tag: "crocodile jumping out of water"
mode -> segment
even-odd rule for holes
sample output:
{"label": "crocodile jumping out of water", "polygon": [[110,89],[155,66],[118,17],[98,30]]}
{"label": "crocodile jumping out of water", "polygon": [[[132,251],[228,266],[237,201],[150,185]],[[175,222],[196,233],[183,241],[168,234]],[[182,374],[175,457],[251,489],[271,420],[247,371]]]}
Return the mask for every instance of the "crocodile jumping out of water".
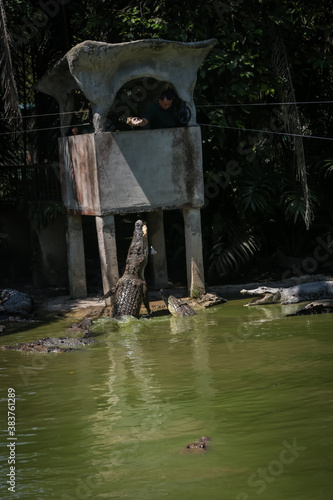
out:
{"label": "crocodile jumping out of water", "polygon": [[130,315],[138,318],[140,313],[140,309],[143,302],[150,316],[150,311],[148,295],[148,290],[146,282],[144,278],[144,272],[148,259],[148,242],[147,227],[143,224],[141,220],[137,220],[136,222],[132,241],[130,245],[127,257],[125,271],[123,275],[112,289],[103,296],[103,300],[111,296],[111,303],[113,307],[112,312],[112,317],[118,317]]}
{"label": "crocodile jumping out of water", "polygon": [[333,281],[319,281],[317,282],[306,283],[286,288],[273,288],[264,286],[250,290],[243,289],[240,293],[254,295],[260,295],[256,298],[253,301],[245,305],[256,305],[277,303],[284,304],[291,304],[305,301],[314,300],[333,299]]}

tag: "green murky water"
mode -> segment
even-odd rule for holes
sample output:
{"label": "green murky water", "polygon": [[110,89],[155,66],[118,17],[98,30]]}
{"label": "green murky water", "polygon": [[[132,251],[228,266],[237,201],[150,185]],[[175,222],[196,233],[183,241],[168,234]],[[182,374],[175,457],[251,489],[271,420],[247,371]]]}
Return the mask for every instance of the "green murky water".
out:
{"label": "green murky water", "polygon": [[[37,499],[98,499],[123,498],[133,500],[181,499],[186,500],[328,500],[333,499],[333,315],[284,317],[288,306],[269,306],[265,308],[246,308],[243,301],[234,301],[187,318],[164,317],[131,321],[99,320],[93,326],[100,342],[83,351],[49,355],[0,351],[1,367],[1,498]],[[7,388],[14,388],[16,393],[15,494],[7,490],[9,446],[7,424]],[[67,323],[61,321],[0,339],[1,344],[20,342],[47,336],[64,336]],[[181,453],[187,443],[204,435],[211,437],[209,452],[203,454]]]}

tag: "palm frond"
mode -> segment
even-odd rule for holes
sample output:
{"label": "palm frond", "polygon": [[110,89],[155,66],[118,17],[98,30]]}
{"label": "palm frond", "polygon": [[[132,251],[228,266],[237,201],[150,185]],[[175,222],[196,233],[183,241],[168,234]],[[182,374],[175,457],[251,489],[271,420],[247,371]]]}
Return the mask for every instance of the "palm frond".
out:
{"label": "palm frond", "polygon": [[237,272],[242,266],[250,262],[253,257],[260,249],[260,242],[258,238],[251,234],[240,234],[238,238],[227,244],[221,242],[214,246],[212,250],[211,263],[209,267],[209,276],[225,276],[233,272]]}
{"label": "palm frond", "polygon": [[274,185],[274,176],[269,176],[263,165],[248,165],[244,170],[243,175],[239,183],[239,204],[241,209],[246,211],[250,210],[254,213],[258,212],[263,213],[268,211],[271,204],[271,200],[274,195],[276,187]]}
{"label": "palm frond", "polygon": [[[305,218],[306,206],[304,195],[301,191],[293,190],[285,190],[282,194],[281,199],[287,219],[292,220],[295,225],[297,220]],[[309,192],[309,198],[312,206],[317,205],[321,202],[314,192]]]}
{"label": "palm frond", "polygon": [[3,96],[5,115],[5,117],[9,119],[9,123],[13,123],[14,120],[16,125],[20,123],[22,119],[19,104],[17,88],[15,80],[11,54],[11,49],[12,41],[11,36],[7,28],[7,23],[3,0],[0,0],[0,32],[1,30],[0,43],[1,55],[0,59],[1,77],[1,84],[4,92]]}
{"label": "palm frond", "polygon": [[333,175],[333,160],[329,159],[319,162],[316,166],[319,174],[326,178],[331,177],[329,176]]}
{"label": "palm frond", "polygon": [[276,27],[274,31],[275,39],[273,47],[273,63],[275,71],[280,78],[281,82],[281,87],[280,91],[281,102],[296,103],[291,105],[290,104],[283,106],[283,119],[287,133],[296,135],[290,137],[295,157],[297,178],[300,182],[303,192],[305,205],[304,220],[308,229],[313,218],[307,181],[307,174],[305,157],[301,123],[296,102],[296,98],[286,51],[282,35],[280,29]]}

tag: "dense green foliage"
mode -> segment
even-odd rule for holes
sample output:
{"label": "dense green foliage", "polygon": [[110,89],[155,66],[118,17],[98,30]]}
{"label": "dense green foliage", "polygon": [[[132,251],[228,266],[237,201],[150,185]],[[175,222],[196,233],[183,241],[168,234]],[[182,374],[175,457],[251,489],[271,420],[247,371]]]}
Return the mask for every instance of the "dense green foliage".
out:
{"label": "dense green foliage", "polygon": [[[218,43],[200,69],[195,94],[198,113],[197,122],[202,124],[206,204],[202,212],[205,256],[211,279],[236,271],[255,256],[269,257],[278,249],[284,254],[304,257],[312,254],[317,244],[316,238],[333,235],[332,221],[333,209],[330,186],[333,174],[333,163],[330,140],[304,138],[302,142],[311,206],[314,214],[310,229],[306,230],[304,222],[306,204],[297,169],[299,149],[288,132],[327,138],[333,137],[332,104],[300,104],[297,108],[300,130],[291,123],[296,106],[278,104],[286,101],[284,88],[290,88],[298,102],[330,101],[333,88],[332,61],[332,1],[322,0],[319,5],[312,1],[284,0],[218,0],[203,2],[164,0],[129,1],[79,0],[6,0],[4,4],[8,21],[8,27],[14,39],[12,57],[23,116],[38,115],[24,121],[26,129],[53,129],[1,137],[0,165],[25,164],[28,152],[33,163],[57,161],[58,116],[37,116],[57,112],[57,104],[49,97],[35,92],[34,85],[40,76],[72,46],[88,39],[115,43],[146,38],[161,38],[188,42],[217,37]],[[285,52],[283,72],[273,56],[277,36]]]}

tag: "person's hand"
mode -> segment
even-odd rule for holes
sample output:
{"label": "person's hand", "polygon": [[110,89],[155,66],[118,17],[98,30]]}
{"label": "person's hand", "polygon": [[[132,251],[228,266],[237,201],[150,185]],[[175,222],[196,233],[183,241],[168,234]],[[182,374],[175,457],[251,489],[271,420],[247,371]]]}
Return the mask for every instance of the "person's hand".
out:
{"label": "person's hand", "polygon": [[126,123],[132,126],[140,126],[143,122],[143,120],[137,117],[128,117]]}

